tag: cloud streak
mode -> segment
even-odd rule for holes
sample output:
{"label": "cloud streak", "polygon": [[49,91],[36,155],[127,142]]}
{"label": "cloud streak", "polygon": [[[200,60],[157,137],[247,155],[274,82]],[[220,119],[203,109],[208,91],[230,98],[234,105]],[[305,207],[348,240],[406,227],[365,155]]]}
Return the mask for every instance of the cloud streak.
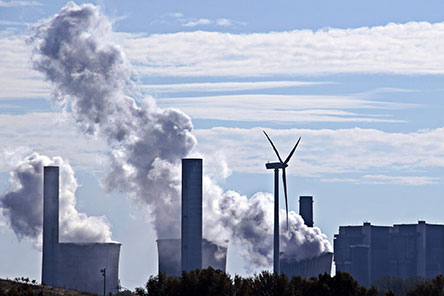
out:
{"label": "cloud streak", "polygon": [[[307,30],[298,30],[283,32],[240,34],[198,31],[169,34],[154,34],[146,37],[123,34],[121,42],[132,61],[138,65],[138,71],[144,75],[153,76],[238,76],[297,75],[340,73],[371,73],[408,74],[444,74],[444,45],[440,42],[444,37],[444,23],[410,22],[405,24],[389,24],[384,26],[364,27],[353,29],[339,29],[329,28],[317,31]],[[176,48],[173,52],[164,50],[164,48]]]}
{"label": "cloud streak", "polygon": [[[435,175],[429,176],[431,169],[444,169],[444,128],[440,128],[406,133],[393,133],[372,129],[352,128],[354,129],[321,129],[317,130],[305,129],[273,130],[267,129],[277,146],[290,149],[298,137],[303,137],[289,170],[292,175],[310,177],[321,177],[326,181],[336,181],[373,184],[382,183],[418,185],[424,185],[442,181]],[[203,130],[195,130],[195,134],[199,140],[201,152],[210,155],[216,152],[225,155],[229,167],[235,172],[254,173],[266,173],[263,166],[265,161],[275,159],[268,146],[268,142],[264,139],[261,128],[246,129],[217,127]],[[355,174],[359,177],[345,178],[344,174]]]}
{"label": "cloud streak", "polygon": [[42,3],[35,1],[6,1],[0,0],[0,7],[8,7],[6,8],[13,7],[18,7],[35,6],[42,6]]}
{"label": "cloud streak", "polygon": [[[405,121],[390,118],[386,118],[391,114],[365,114],[355,113],[356,109],[365,110],[363,109],[376,110],[380,113],[380,110],[412,108],[419,106],[415,104],[408,104],[367,100],[360,99],[348,96],[316,95],[270,95],[251,94],[247,95],[230,95],[172,98],[167,98],[159,99],[159,103],[179,108],[194,118],[205,119],[213,119],[233,121],[280,122],[371,122],[400,123]],[[353,112],[348,112],[345,110],[353,110]]]}

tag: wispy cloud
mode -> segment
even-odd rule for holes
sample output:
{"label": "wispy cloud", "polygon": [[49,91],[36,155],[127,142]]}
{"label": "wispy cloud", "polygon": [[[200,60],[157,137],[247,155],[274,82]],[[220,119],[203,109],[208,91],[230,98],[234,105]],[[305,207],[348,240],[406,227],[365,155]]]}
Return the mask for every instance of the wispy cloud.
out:
{"label": "wispy cloud", "polygon": [[344,183],[367,184],[391,184],[413,186],[420,186],[439,183],[441,180],[440,178],[427,176],[405,176],[393,175],[395,176],[387,175],[365,175],[360,178],[323,178],[320,180],[324,182],[337,183]]}
{"label": "wispy cloud", "polygon": [[140,66],[138,70],[145,75],[182,76],[251,76],[274,75],[295,75],[341,73],[385,73],[408,74],[444,74],[444,44],[440,41],[444,39],[444,23],[411,22],[404,24],[389,24],[385,26],[367,27],[352,29],[326,29],[317,31],[305,30],[297,30],[285,32],[242,34],[197,31],[168,34],[157,34],[143,37],[139,36],[132,38],[127,33],[121,41],[129,57]]}
{"label": "wispy cloud", "polygon": [[29,23],[24,22],[8,21],[4,20],[0,20],[0,25],[11,26],[29,26]]}
{"label": "wispy cloud", "polygon": [[[424,184],[428,182],[438,182],[435,170],[444,171],[444,128],[440,128],[406,133],[394,133],[373,129],[351,128],[353,129],[266,129],[282,154],[288,153],[300,135],[302,139],[295,156],[292,160],[289,171],[292,175],[305,176],[313,176],[332,181],[341,181],[354,182],[379,183],[383,182],[398,183],[411,181],[411,183]],[[260,128],[247,129],[218,127],[210,129],[201,129],[193,131],[199,141],[199,148],[206,155],[211,155],[217,152],[225,156],[229,167],[235,172],[258,173],[265,173],[264,162],[275,160],[275,156]],[[353,178],[345,179],[344,174],[354,174]],[[407,176],[404,179],[393,176]],[[414,180],[413,176],[419,177]]]}
{"label": "wispy cloud", "polygon": [[323,81],[316,82],[304,81],[252,81],[250,82],[223,82],[201,83],[183,83],[171,84],[149,85],[151,84],[142,85],[141,88],[147,90],[157,92],[204,92],[237,91],[252,90],[267,89],[292,87],[310,86],[328,84],[333,84],[333,82]]}
{"label": "wispy cloud", "polygon": [[359,109],[394,109],[418,107],[418,105],[366,100],[346,96],[312,95],[272,95],[250,94],[248,95],[230,95],[176,98],[166,98],[158,99],[159,104],[178,108],[189,114],[192,118],[242,121],[271,122],[286,122],[290,123],[301,122],[384,122],[399,123],[403,121],[386,117],[391,114],[363,114],[345,111],[348,109],[358,110]]}
{"label": "wispy cloud", "polygon": [[182,25],[182,26],[187,27],[193,27],[201,25],[208,25],[212,23],[209,19],[199,19],[197,20],[191,20],[183,24]]}
{"label": "wispy cloud", "polygon": [[178,23],[183,27],[193,28],[200,26],[210,26],[228,27],[243,26],[246,24],[243,22],[225,18],[212,19],[204,18],[197,18],[189,17],[180,12],[173,12],[161,16],[157,19],[152,22],[155,23],[169,23],[174,22]]}
{"label": "wispy cloud", "polygon": [[79,135],[74,122],[70,121],[68,117],[61,113],[27,113],[29,114],[17,115],[0,114],[0,126],[2,126],[0,133],[0,143],[2,143],[0,149],[0,171],[7,172],[10,168],[10,161],[1,158],[7,151],[15,151],[19,149],[25,152],[33,151],[52,156],[62,155],[78,168],[96,170],[104,165],[108,149],[106,143],[98,139],[89,138]]}
{"label": "wispy cloud", "polygon": [[6,1],[0,0],[0,7],[15,7],[34,6],[42,6],[42,3],[35,1]]}
{"label": "wispy cloud", "polygon": [[[440,128],[406,133],[392,133],[374,129],[351,128],[353,129],[266,129],[281,153],[287,154],[300,135],[302,140],[289,166],[289,175],[316,177],[325,182],[344,182],[374,184],[425,185],[443,182],[438,172],[444,172],[444,128]],[[22,115],[0,115],[0,124],[2,128],[0,135],[0,142],[5,144],[1,149],[11,150],[20,147],[31,147],[33,151],[43,152],[49,155],[64,155],[74,166],[92,170],[103,167],[108,149],[106,144],[96,139],[79,136],[74,123],[61,113],[30,113]],[[193,130],[199,141],[198,152],[202,155],[217,156],[225,161],[233,172],[256,173],[266,173],[263,162],[275,160],[275,156],[260,128],[247,129],[218,127],[218,128]],[[0,171],[6,172],[9,168],[7,159],[0,159]],[[31,149],[19,148],[26,151]]]}

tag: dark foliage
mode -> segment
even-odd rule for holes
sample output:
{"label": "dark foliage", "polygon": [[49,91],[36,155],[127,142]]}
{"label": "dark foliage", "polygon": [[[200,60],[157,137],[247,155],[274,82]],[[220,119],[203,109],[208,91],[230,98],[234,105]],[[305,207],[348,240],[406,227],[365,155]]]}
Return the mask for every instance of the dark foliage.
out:
{"label": "dark foliage", "polygon": [[136,294],[142,296],[153,296],[176,295],[180,296],[203,295],[238,296],[247,296],[251,295],[258,296],[316,296],[320,295],[327,296],[333,296],[337,295],[346,296],[377,296],[378,292],[374,287],[367,289],[359,285],[349,274],[338,272],[334,278],[328,275],[321,275],[317,278],[305,279],[298,277],[288,279],[284,274],[278,275],[265,271],[251,277],[243,278],[237,275],[233,278],[224,272],[208,268],[209,269],[196,270],[189,272],[184,271],[180,277],[168,277],[164,274],[154,277],[150,277],[146,285],[146,289],[140,288],[136,289]]}

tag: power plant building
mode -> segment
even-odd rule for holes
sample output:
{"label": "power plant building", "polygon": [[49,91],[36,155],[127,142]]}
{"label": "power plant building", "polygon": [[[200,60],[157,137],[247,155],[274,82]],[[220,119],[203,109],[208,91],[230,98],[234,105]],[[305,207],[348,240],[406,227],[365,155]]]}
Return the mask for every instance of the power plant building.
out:
{"label": "power plant building", "polygon": [[439,274],[444,274],[444,225],[438,225],[428,224],[424,221],[419,221],[418,224],[396,224],[392,227],[382,226],[375,226],[365,222],[362,226],[341,226],[334,240],[334,258],[337,271],[349,272],[361,285],[369,286],[381,277],[387,276],[398,277],[406,279],[413,277],[432,278]]}
{"label": "power plant building", "polygon": [[[44,167],[44,184],[43,201],[44,205],[43,214],[43,243],[42,266],[42,283],[52,286],[99,294],[117,293],[119,284],[118,275],[119,267],[120,243],[59,243],[59,168],[55,166]],[[106,285],[104,286],[105,281],[104,272],[106,275]]]}

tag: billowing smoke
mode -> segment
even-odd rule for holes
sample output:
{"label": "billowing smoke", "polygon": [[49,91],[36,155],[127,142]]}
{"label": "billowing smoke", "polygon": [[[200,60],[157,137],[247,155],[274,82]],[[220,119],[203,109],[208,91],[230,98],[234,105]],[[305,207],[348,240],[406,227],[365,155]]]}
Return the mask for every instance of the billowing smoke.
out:
{"label": "billowing smoke", "polygon": [[[99,9],[92,5],[77,6],[71,2],[55,16],[38,27],[32,39],[35,48],[33,59],[35,68],[44,74],[54,87],[54,101],[65,109],[76,121],[83,133],[106,138],[110,146],[110,171],[102,181],[107,190],[116,190],[127,193],[137,202],[147,207],[159,238],[180,238],[180,160],[194,152],[196,140],[191,133],[192,125],[190,118],[179,110],[158,108],[152,98],[140,98],[131,77],[131,69],[121,49],[112,42],[111,24],[107,18],[99,13]],[[225,192],[206,177],[204,204],[204,237],[219,244],[228,239],[241,243],[249,260],[260,266],[269,265],[271,261],[272,239],[272,200],[269,194],[258,193],[250,199],[231,191]],[[290,213],[290,232],[283,235],[283,251],[301,258],[315,256],[330,249],[328,242],[318,229],[306,229],[298,215]]]}
{"label": "billowing smoke", "polygon": [[102,242],[111,241],[111,233],[108,221],[103,217],[88,217],[86,214],[77,212],[76,205],[75,192],[78,186],[73,170],[69,164],[59,157],[50,158],[36,153],[32,153],[19,162],[11,172],[8,189],[4,194],[0,195],[0,207],[10,226],[14,231],[19,239],[26,238],[31,239],[38,249],[41,245],[42,228],[43,218],[43,166],[54,165],[60,167],[60,198],[59,202],[60,210],[60,241],[79,242]]}

